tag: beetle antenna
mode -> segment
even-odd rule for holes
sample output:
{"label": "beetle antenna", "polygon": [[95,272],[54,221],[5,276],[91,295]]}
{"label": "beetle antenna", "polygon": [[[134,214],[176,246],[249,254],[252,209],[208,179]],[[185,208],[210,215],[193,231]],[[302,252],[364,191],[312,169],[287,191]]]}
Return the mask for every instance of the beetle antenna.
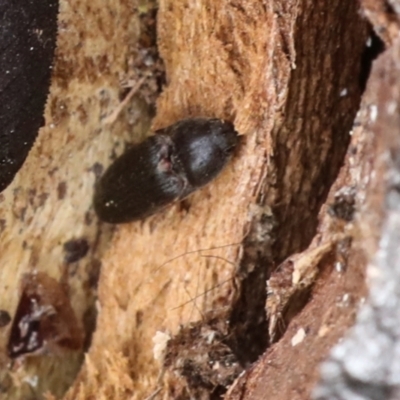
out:
{"label": "beetle antenna", "polygon": [[[207,248],[194,250],[183,253],[172,258],[168,260],[156,268],[153,272],[153,273],[157,273],[160,269],[174,261],[180,258],[184,257],[188,255],[200,253],[204,251],[210,251],[223,248],[240,245],[242,244],[242,240],[241,242],[217,246],[215,246]],[[210,256],[208,257],[213,257],[217,258],[217,256]],[[228,260],[221,258],[225,261],[227,261]]]}
{"label": "beetle antenna", "polygon": [[[185,286],[185,289],[186,293],[191,297],[188,301],[177,306],[171,309],[175,310],[183,307],[188,304],[192,303],[195,305],[194,306],[202,317],[203,321],[205,318],[204,314],[199,308],[196,302],[196,300],[200,298],[220,287],[226,284],[226,283],[234,281],[234,275],[229,278],[208,289],[198,295],[197,290],[196,288],[196,295],[192,298],[187,290]],[[237,266],[237,264],[220,256],[208,255],[201,255],[201,257],[208,258],[214,258],[226,262],[235,267]],[[225,246],[218,246],[221,247],[227,247]]]}
{"label": "beetle antenna", "polygon": [[[184,306],[193,302],[197,299],[202,297],[208,293],[211,292],[219,287],[220,287],[229,282],[234,280],[234,277],[231,277],[223,281],[201,293],[192,298],[186,302],[179,305],[171,309],[171,310],[175,310],[184,307]],[[202,314],[200,311],[199,312]]]}

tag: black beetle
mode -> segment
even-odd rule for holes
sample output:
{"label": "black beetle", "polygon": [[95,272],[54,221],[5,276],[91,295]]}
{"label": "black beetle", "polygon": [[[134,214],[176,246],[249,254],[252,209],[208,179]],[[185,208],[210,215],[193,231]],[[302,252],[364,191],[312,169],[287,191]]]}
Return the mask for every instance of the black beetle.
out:
{"label": "black beetle", "polygon": [[238,142],[238,135],[234,128],[232,123],[218,119],[198,118],[190,118],[178,122],[166,128],[156,131],[155,135],[148,138],[139,144],[135,145],[124,153],[109,167],[96,185],[94,199],[94,208],[100,219],[109,223],[124,223],[141,219],[153,214],[174,201],[183,199],[191,193],[209,182],[221,171],[228,161]]}

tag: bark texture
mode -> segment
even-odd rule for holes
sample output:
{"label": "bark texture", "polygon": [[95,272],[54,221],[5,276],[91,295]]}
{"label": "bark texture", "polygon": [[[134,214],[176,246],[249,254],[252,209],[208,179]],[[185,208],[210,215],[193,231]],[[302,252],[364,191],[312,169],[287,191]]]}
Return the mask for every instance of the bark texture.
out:
{"label": "bark texture", "polygon": [[[358,314],[355,326],[343,341],[333,349],[328,359],[321,367],[321,381],[314,393],[316,399],[397,399],[400,395],[400,383],[398,377],[399,364],[397,355],[399,344],[398,314],[399,290],[399,194],[399,146],[400,142],[399,121],[399,99],[400,90],[399,73],[400,45],[398,38],[398,26],[400,7],[399,2],[378,2],[377,7],[380,11],[369,15],[378,31],[377,20],[386,21],[381,31],[389,47],[374,64],[364,101],[366,112],[364,130],[375,139],[375,152],[371,180],[367,194],[368,201],[362,213],[363,218],[364,245],[368,245],[369,262],[367,270],[370,289],[368,298]],[[385,35],[397,26],[397,36],[390,39]],[[388,4],[393,7],[393,14],[387,11]],[[366,0],[365,5],[367,11],[370,5]]]}

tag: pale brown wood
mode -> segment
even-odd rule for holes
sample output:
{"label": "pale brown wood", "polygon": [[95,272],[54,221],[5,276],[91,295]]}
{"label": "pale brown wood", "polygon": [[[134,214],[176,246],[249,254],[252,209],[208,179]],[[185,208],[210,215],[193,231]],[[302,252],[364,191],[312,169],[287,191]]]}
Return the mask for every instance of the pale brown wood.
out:
{"label": "pale brown wood", "polygon": [[[150,121],[149,112],[143,101],[135,100],[134,107],[142,112],[140,124],[132,127],[126,118],[121,118],[111,127],[102,122],[119,104],[122,91],[120,80],[130,76],[127,66],[138,32],[138,20],[130,3],[122,1],[94,1],[86,2],[69,0],[60,2],[58,45],[51,88],[45,112],[46,125],[40,130],[38,138],[25,163],[13,182],[0,196],[0,308],[8,311],[13,317],[20,294],[21,280],[25,272],[40,271],[59,281],[64,273],[64,258],[63,243],[75,238],[86,238],[90,247],[88,255],[77,263],[71,264],[67,272],[70,299],[78,319],[87,332],[93,330],[95,318],[96,280],[100,261],[111,236],[110,227],[100,226],[92,210],[92,193],[98,164],[106,166],[110,161],[111,151],[122,152],[125,141],[131,141],[135,134],[147,131]],[[21,367],[15,367],[9,372],[9,361],[5,354],[11,324],[0,330],[1,363],[0,382],[2,399],[17,399],[40,395],[48,390],[60,397],[72,383],[83,361],[82,352],[68,352],[60,356],[38,356],[23,362]]]}

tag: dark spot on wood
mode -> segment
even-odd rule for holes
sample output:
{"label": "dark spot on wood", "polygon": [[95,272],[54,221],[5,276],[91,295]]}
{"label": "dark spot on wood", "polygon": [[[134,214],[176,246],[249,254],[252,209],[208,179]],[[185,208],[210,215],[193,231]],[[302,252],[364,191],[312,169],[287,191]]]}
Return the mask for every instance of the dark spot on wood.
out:
{"label": "dark spot on wood", "polygon": [[96,329],[97,313],[96,307],[93,305],[92,307],[88,308],[85,312],[83,316],[83,322],[85,333],[85,337],[83,345],[83,349],[85,352],[90,348],[92,340],[93,334],[94,333]]}
{"label": "dark spot on wood", "polygon": [[98,282],[100,274],[101,268],[101,261],[97,259],[94,259],[88,266],[88,284],[91,289],[97,289]]}
{"label": "dark spot on wood", "polygon": [[55,175],[54,174],[60,169],[57,167],[54,168],[48,171],[48,175],[51,177]]}
{"label": "dark spot on wood", "polygon": [[45,203],[47,199],[49,196],[49,194],[47,193],[41,193],[38,197],[38,207],[42,207]]}
{"label": "dark spot on wood", "polygon": [[61,182],[60,181],[57,187],[57,196],[59,200],[63,200],[65,198],[67,191],[67,183],[64,181]]}
{"label": "dark spot on wood", "polygon": [[0,310],[0,328],[7,326],[10,323],[11,319],[10,315],[7,311],[3,310]]}
{"label": "dark spot on wood", "polygon": [[77,110],[78,118],[82,125],[84,125],[87,123],[88,119],[88,115],[86,110],[84,106],[82,104],[78,106]]}
{"label": "dark spot on wood", "polygon": [[50,110],[51,116],[53,123],[57,125],[63,121],[65,119],[69,117],[70,113],[68,105],[66,101],[62,99],[62,100],[54,96],[51,100],[50,105]]}
{"label": "dark spot on wood", "polygon": [[26,210],[27,212],[27,207],[22,207],[18,212],[18,217],[22,222],[25,220]]}
{"label": "dark spot on wood", "polygon": [[110,63],[108,57],[106,54],[100,55],[102,56],[97,57],[97,61],[98,67],[99,72],[103,75],[109,74],[110,72],[110,67],[109,69]]}
{"label": "dark spot on wood", "polygon": [[90,169],[94,174],[97,182],[98,178],[99,179],[102,174],[104,170],[104,169],[103,165],[97,162],[93,164],[93,165]]}
{"label": "dark spot on wood", "polygon": [[34,204],[35,199],[36,195],[36,189],[29,189],[28,192],[28,200],[29,204],[33,206]]}
{"label": "dark spot on wood", "polygon": [[71,77],[74,76],[74,72],[75,70],[74,65],[74,61],[66,58],[59,54],[57,54],[56,59],[54,73],[53,78],[57,80],[57,84],[63,89],[67,89],[71,81]]}
{"label": "dark spot on wood", "polygon": [[68,274],[68,277],[74,277],[76,274],[77,273],[79,264],[77,263],[71,263],[66,266],[67,270],[66,270]]}
{"label": "dark spot on wood", "polygon": [[139,328],[143,321],[144,314],[142,310],[138,310],[136,313],[135,318],[136,316],[136,327]]}
{"label": "dark spot on wood", "polygon": [[93,221],[93,213],[89,211],[87,211],[84,216],[84,222],[87,226],[91,225],[91,224]]}
{"label": "dark spot on wood", "polygon": [[76,262],[85,257],[89,249],[88,241],[84,237],[79,239],[72,239],[64,243],[63,249],[65,253],[64,257],[64,261],[68,264]]}

